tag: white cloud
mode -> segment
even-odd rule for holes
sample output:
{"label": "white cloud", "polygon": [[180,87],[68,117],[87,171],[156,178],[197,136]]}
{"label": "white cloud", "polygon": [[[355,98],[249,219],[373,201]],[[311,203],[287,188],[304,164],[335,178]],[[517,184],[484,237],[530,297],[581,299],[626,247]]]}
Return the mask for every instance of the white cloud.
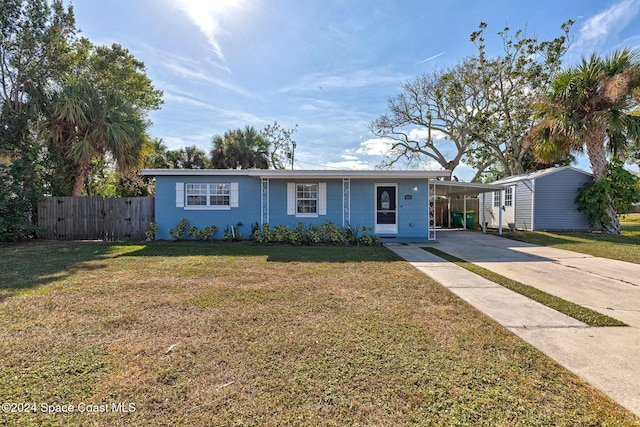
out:
{"label": "white cloud", "polygon": [[[428,139],[429,135],[429,130],[425,128],[415,128],[408,131],[408,136],[410,140],[424,140]],[[442,132],[437,130],[431,130],[431,136],[433,140],[446,139],[446,135]]]}
{"label": "white cloud", "polygon": [[389,71],[386,67],[381,68],[365,69],[354,70],[347,72],[323,73],[315,73],[302,76],[297,82],[282,88],[279,92],[284,93],[299,91],[310,91],[322,93],[332,90],[356,89],[366,87],[382,84],[396,84],[408,78],[408,76],[394,72]]}
{"label": "white cloud", "polygon": [[623,0],[618,2],[587,20],[579,29],[578,36],[573,48],[580,51],[585,50],[593,51],[605,43],[610,37],[612,33],[616,33],[628,25],[640,11],[640,0]]}
{"label": "white cloud", "polygon": [[324,166],[331,169],[350,170],[369,170],[374,168],[368,163],[361,160],[352,160],[354,161],[349,161],[331,162],[325,163]]}
{"label": "white cloud", "polygon": [[388,139],[382,138],[373,138],[361,142],[359,148],[353,151],[353,153],[358,154],[370,156],[385,156],[388,152],[391,145],[393,141]]}

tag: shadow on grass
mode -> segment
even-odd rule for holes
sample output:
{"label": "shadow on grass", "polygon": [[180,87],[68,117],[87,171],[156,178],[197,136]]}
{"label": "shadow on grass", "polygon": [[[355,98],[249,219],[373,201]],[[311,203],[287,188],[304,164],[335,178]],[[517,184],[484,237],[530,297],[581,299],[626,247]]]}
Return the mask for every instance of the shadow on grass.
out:
{"label": "shadow on grass", "polygon": [[38,240],[8,245],[0,248],[0,303],[21,289],[33,288],[57,281],[64,280],[83,270],[96,270],[108,267],[108,258],[123,257],[178,257],[201,256],[232,257],[266,257],[268,262],[305,262],[333,263],[354,262],[393,262],[401,259],[383,247],[352,247],[326,246],[304,247],[282,246],[260,246],[245,242],[234,243],[220,242],[200,242],[188,241],[172,242],[166,241],[147,243],[87,242],[69,242]]}
{"label": "shadow on grass", "polygon": [[254,256],[267,257],[267,262],[318,262],[322,263],[365,262],[389,262],[401,260],[398,256],[380,246],[374,247],[334,246],[305,246],[271,245],[266,246],[253,244],[249,242],[230,243],[226,242],[168,241],[160,241],[146,244],[139,249],[122,254],[121,256],[159,256],[163,257],[180,256]]}
{"label": "shadow on grass", "polygon": [[93,263],[89,264],[86,262],[105,259],[111,251],[111,246],[100,242],[66,242],[38,240],[7,245],[0,248],[0,276],[2,280],[0,284],[0,303],[14,292],[23,289],[36,287],[67,278],[82,270],[95,270],[107,267],[105,263]]}

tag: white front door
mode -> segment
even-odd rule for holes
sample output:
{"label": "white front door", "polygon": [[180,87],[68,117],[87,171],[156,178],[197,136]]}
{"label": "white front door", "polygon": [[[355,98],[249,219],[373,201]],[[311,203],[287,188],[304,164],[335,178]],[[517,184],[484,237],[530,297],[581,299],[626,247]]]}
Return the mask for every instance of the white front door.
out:
{"label": "white front door", "polygon": [[376,197],[375,204],[376,209],[375,214],[375,225],[374,232],[377,234],[398,234],[397,201],[397,184],[376,184],[375,189],[376,189],[375,193]]}

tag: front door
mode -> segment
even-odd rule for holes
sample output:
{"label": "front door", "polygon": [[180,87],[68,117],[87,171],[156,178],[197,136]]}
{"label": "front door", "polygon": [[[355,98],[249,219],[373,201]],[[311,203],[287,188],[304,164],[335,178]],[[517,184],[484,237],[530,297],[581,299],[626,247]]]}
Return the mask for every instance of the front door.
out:
{"label": "front door", "polygon": [[374,232],[377,234],[398,234],[397,206],[397,185],[391,184],[376,184],[376,210],[375,227]]}

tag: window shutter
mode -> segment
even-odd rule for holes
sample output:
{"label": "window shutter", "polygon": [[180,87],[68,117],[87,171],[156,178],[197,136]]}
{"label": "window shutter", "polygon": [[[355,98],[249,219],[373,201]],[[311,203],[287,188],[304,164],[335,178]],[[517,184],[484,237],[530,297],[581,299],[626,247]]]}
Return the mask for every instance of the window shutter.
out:
{"label": "window shutter", "polygon": [[182,182],[176,182],[176,207],[184,207],[185,200],[184,193],[184,183]]}
{"label": "window shutter", "polygon": [[318,214],[321,215],[326,215],[327,213],[327,205],[326,201],[327,191],[326,183],[324,182],[320,182],[318,188]]}
{"label": "window shutter", "polygon": [[294,182],[287,182],[287,215],[296,215],[296,186]]}
{"label": "window shutter", "polygon": [[239,206],[239,183],[235,182],[231,182],[233,183],[230,183],[230,208],[234,208]]}

